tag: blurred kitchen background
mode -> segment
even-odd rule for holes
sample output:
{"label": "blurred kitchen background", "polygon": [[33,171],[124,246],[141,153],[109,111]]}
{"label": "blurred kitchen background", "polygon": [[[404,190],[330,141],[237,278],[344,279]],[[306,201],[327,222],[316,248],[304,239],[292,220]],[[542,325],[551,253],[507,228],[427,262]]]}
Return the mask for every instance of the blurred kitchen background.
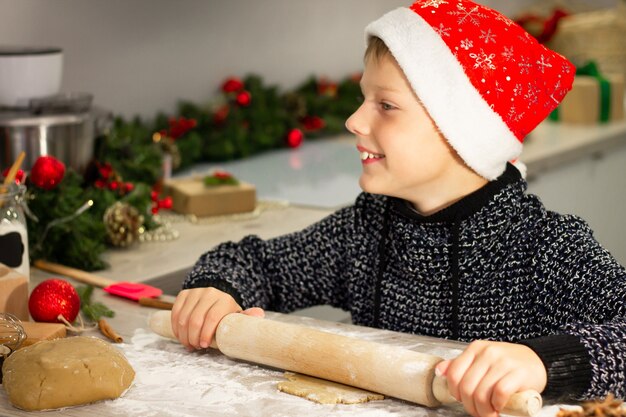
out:
{"label": "blurred kitchen background", "polygon": [[[200,102],[211,98],[224,78],[233,75],[241,76],[253,72],[263,77],[267,83],[290,89],[312,74],[337,79],[360,70],[364,44],[363,29],[366,24],[393,8],[410,4],[405,0],[154,0],[0,0],[0,45],[62,46],[64,57],[62,90],[68,92],[91,92],[98,105],[125,116],[154,117],[157,111],[172,112],[180,98]],[[533,9],[548,9],[561,5],[579,11],[616,6],[617,0],[571,0],[555,1],[533,0],[491,0],[479,2],[495,8],[512,17]]]}
{"label": "blurred kitchen background", "polygon": [[[83,169],[90,159],[101,116],[110,114],[130,120],[136,116],[149,121],[159,112],[175,116],[180,100],[201,104],[210,102],[218,95],[225,78],[258,74],[266,83],[288,91],[313,76],[337,80],[362,71],[363,26],[393,8],[410,4],[403,0],[0,0],[0,56],[3,47],[54,47],[62,49],[63,61],[59,90],[67,98],[78,101],[67,108],[73,120],[54,115],[44,123],[31,109],[0,108],[0,169],[4,169],[16,158],[20,143],[32,137],[26,170],[39,154],[49,152],[76,169]],[[529,191],[538,194],[550,210],[580,215],[589,222],[600,242],[624,264],[626,260],[626,223],[622,217],[626,207],[626,129],[622,102],[619,113],[607,122],[566,123],[566,111],[559,122],[545,122],[529,136],[522,159],[528,162]],[[239,178],[256,185],[258,198],[285,200],[292,204],[329,210],[351,203],[359,191],[357,182],[361,166],[351,138],[345,133],[332,140],[310,140],[306,137],[303,145],[279,149],[220,164],[200,162],[174,174],[179,177],[218,167],[225,168]],[[535,16],[527,26],[540,34],[553,12],[560,7],[577,16],[587,16],[574,31],[580,39],[588,39],[591,45],[569,44],[573,60],[582,52],[599,61],[602,71],[622,78],[618,96],[623,99],[623,78],[626,66],[626,1],[622,0],[479,0],[513,18]],[[81,93],[93,97],[92,107],[80,108]],[[585,104],[571,117],[585,119],[591,114]],[[68,145],[70,139],[81,143]],[[55,130],[50,123],[62,126]]]}

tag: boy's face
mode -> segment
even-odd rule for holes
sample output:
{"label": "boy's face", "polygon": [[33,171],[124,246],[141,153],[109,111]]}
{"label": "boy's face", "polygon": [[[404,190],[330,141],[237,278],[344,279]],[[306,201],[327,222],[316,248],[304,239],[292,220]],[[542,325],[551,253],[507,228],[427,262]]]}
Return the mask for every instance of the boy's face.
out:
{"label": "boy's face", "polygon": [[360,152],[363,170],[359,182],[361,188],[366,192],[387,195],[402,198],[416,203],[430,193],[439,192],[447,173],[452,166],[459,164],[459,159],[436,128],[434,123],[415,95],[403,73],[393,57],[388,54],[379,59],[372,57],[367,59],[361,83],[364,102],[346,122],[347,127],[357,138],[357,148]]}

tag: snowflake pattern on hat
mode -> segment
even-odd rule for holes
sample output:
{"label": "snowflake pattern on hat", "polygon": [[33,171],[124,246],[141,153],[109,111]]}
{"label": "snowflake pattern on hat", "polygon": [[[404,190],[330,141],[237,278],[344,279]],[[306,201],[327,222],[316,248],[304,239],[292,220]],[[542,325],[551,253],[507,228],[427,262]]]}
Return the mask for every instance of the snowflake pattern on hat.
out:
{"label": "snowflake pattern on hat", "polygon": [[419,0],[410,6],[394,10],[366,26],[366,37],[377,36],[385,43],[401,68],[414,91],[446,139],[470,168],[487,179],[495,179],[504,171],[507,161],[515,160],[521,153],[523,140],[562,100],[571,87],[574,76],[574,66],[563,57],[540,44],[521,27],[495,10],[468,0]]}
{"label": "snowflake pattern on hat", "polygon": [[[419,0],[409,8],[417,13],[434,28],[463,67],[472,84],[480,94],[501,117],[520,141],[558,105],[569,90],[569,85],[561,81],[561,77],[571,75],[574,68],[559,55],[541,45],[516,23],[496,11],[469,1]],[[536,106],[541,101],[543,106]]]}

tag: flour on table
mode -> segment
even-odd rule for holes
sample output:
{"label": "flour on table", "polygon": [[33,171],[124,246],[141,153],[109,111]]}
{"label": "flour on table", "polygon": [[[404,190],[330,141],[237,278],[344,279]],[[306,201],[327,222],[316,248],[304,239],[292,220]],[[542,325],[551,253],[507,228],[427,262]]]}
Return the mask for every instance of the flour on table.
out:
{"label": "flour on table", "polygon": [[318,404],[278,391],[276,384],[284,380],[282,371],[228,358],[216,350],[209,349],[190,353],[177,342],[163,338],[147,330],[137,329],[129,343],[118,345],[135,370],[136,374],[134,383],[124,396],[115,400],[93,405],[93,415],[113,415],[133,417],[179,417],[217,415],[221,416],[280,417],[305,415],[309,417],[348,417],[352,416],[367,417],[458,417],[466,415],[459,409],[429,409],[410,403],[393,399],[351,405],[341,404]]}

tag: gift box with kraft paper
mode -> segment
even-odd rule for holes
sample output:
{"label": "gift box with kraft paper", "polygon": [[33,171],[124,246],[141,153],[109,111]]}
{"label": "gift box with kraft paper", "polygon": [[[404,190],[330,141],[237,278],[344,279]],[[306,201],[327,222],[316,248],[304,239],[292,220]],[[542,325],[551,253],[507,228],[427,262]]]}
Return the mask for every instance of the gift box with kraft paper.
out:
{"label": "gift box with kraft paper", "polygon": [[609,74],[604,76],[609,85],[608,91],[603,92],[600,81],[597,77],[585,75],[576,75],[572,89],[565,97],[555,113],[550,115],[551,120],[563,123],[589,125],[618,121],[624,119],[624,78],[619,74]]}
{"label": "gift box with kraft paper", "polygon": [[236,185],[224,185],[206,186],[201,177],[193,177],[189,178],[173,179],[164,182],[164,192],[172,197],[174,211],[184,214],[192,214],[200,217],[241,213],[253,211],[256,206],[256,190],[253,185],[241,182]]}
{"label": "gift box with kraft paper", "polygon": [[22,275],[14,270],[0,263],[0,312],[7,313],[11,313],[21,320],[25,321],[29,321],[28,301],[29,281],[27,277]]}

